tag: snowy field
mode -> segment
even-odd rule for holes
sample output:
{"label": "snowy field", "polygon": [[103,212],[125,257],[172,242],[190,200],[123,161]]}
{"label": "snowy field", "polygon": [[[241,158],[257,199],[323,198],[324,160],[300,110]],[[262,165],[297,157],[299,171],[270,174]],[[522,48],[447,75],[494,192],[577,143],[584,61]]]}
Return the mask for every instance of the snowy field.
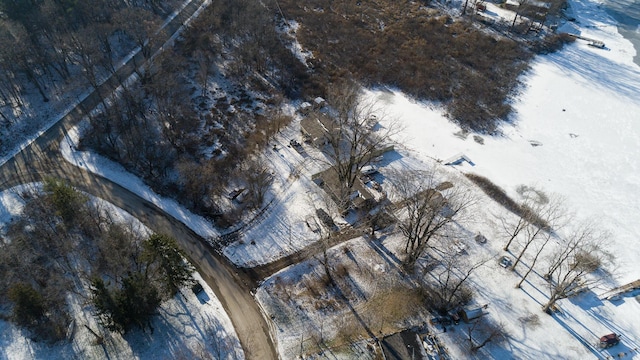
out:
{"label": "snowy field", "polygon": [[625,283],[640,278],[640,268],[637,262],[640,257],[640,247],[636,245],[640,236],[640,223],[636,220],[640,211],[640,162],[638,158],[640,146],[640,68],[632,62],[635,51],[629,42],[619,35],[613,22],[596,4],[585,1],[571,1],[578,20],[572,30],[588,37],[604,41],[607,49],[596,49],[579,40],[557,53],[535,58],[532,68],[523,78],[525,87],[514,105],[516,112],[512,119],[514,124],[502,126],[502,136],[493,137],[483,136],[484,145],[475,142],[472,133],[464,139],[453,135],[461,130],[447,120],[437,106],[413,101],[396,92],[373,91],[368,94],[387,104],[387,111],[401,119],[406,129],[400,141],[417,157],[428,157],[445,160],[457,154],[466,154],[476,166],[465,164],[458,167],[461,171],[475,173],[489,178],[515,198],[517,185],[533,185],[546,191],[564,195],[568,200],[568,207],[582,218],[598,218],[613,234],[611,240],[621,271],[620,282]]}

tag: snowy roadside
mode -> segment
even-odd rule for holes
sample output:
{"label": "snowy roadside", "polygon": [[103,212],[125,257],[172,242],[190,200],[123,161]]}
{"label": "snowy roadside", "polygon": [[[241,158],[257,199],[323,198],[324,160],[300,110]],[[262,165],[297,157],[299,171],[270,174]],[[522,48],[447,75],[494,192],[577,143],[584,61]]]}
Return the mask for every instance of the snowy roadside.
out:
{"label": "snowy roadside", "polygon": [[67,134],[60,144],[61,152],[64,158],[72,164],[98,175],[102,176],[119,185],[120,185],[162,209],[164,211],[185,224],[199,235],[206,239],[211,239],[218,236],[218,232],[210,222],[200,216],[194,214],[179,204],[174,200],[163,197],[157,194],[146,185],[142,180],[126,171],[122,166],[99,155],[89,152],[76,151],[78,142],[80,129],[83,125],[82,124],[69,130]]}
{"label": "snowy roadside", "polygon": [[[134,331],[124,336],[114,333],[107,336],[100,327],[91,312],[91,308],[84,299],[76,294],[67,296],[71,308],[71,315],[74,320],[70,341],[50,346],[44,343],[31,341],[23,330],[4,320],[0,320],[0,359],[49,359],[72,358],[111,359],[208,358],[234,359],[243,358],[243,352],[231,321],[213,292],[197,272],[193,276],[203,287],[205,291],[196,295],[187,288],[162,304],[152,322],[153,333]],[[41,184],[25,184],[0,192],[0,230],[14,217],[21,213],[24,203],[20,195],[25,192],[39,191]],[[131,224],[142,233],[150,233],[149,229],[128,213],[98,198],[91,198],[91,200],[110,213],[116,221]],[[94,335],[84,326],[86,325],[106,338],[102,346],[96,344]]]}

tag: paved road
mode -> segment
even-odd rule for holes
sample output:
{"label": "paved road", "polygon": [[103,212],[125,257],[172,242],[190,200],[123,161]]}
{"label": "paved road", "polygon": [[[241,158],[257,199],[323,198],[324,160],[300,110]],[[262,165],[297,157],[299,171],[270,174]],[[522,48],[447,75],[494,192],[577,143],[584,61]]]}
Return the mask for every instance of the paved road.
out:
{"label": "paved road", "polygon": [[[44,177],[51,176],[66,180],[79,189],[110,202],[130,213],[154,231],[168,234],[176,238],[182,248],[221,302],[232,322],[244,351],[246,359],[278,359],[268,323],[250,291],[250,281],[245,273],[237,269],[225,259],[215,254],[203,239],[182,223],[169,215],[159,208],[126,189],[106,179],[78,168],[65,161],[59,151],[59,144],[68,129],[80,120],[84,114],[83,109],[93,109],[97,104],[100,97],[94,92],[72,110],[59,122],[15,156],[0,166],[0,191],[19,184],[41,181]],[[205,1],[194,0],[168,27],[167,34],[171,34]],[[119,83],[114,80],[108,80],[98,90],[103,94],[109,94]],[[125,77],[133,71],[132,61],[120,69],[119,76]],[[136,63],[142,63],[139,56]]]}

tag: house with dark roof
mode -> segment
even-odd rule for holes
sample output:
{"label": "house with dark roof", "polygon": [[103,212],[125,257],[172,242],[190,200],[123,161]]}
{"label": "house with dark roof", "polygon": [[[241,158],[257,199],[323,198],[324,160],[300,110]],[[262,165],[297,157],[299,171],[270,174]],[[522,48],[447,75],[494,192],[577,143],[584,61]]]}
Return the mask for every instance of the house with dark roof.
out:
{"label": "house with dark roof", "polygon": [[334,121],[327,116],[322,115],[318,116],[312,116],[303,118],[300,124],[303,137],[305,142],[310,143],[317,147],[321,147],[327,144],[329,138],[328,136],[330,132],[336,126]]}

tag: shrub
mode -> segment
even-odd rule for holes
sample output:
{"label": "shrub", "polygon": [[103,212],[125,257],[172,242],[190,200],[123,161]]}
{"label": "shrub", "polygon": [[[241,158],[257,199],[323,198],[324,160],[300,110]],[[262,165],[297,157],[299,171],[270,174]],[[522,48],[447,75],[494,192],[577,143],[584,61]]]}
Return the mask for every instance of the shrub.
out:
{"label": "shrub", "polygon": [[31,327],[38,324],[44,317],[46,309],[43,296],[30,285],[25,283],[17,283],[10,287],[8,293],[8,297],[14,304],[12,317],[15,322],[22,326]]}
{"label": "shrub", "polygon": [[[417,2],[385,0],[367,4],[350,13],[342,13],[342,7],[325,8],[327,4],[319,3],[315,6],[290,0],[285,0],[280,3],[287,15],[302,24],[297,33],[298,39],[306,49],[314,53],[316,63],[321,64],[313,69],[312,77],[321,78],[328,85],[346,77],[352,77],[368,86],[382,84],[397,87],[415,97],[444,102],[452,116],[464,127],[487,132],[495,131],[495,123],[509,114],[511,107],[506,101],[508,96],[517,83],[517,78],[526,67],[526,61],[531,55],[524,46],[509,38],[496,38],[477,29],[469,22],[456,20],[435,10],[427,11]],[[309,11],[313,8],[323,8],[325,11]]]}
{"label": "shrub", "polygon": [[566,33],[556,33],[545,37],[542,41],[533,42],[530,47],[532,51],[538,54],[546,54],[555,52],[560,50],[567,44],[574,42],[575,38]]}
{"label": "shrub", "polygon": [[481,188],[487,195],[510,211],[521,217],[526,215],[526,217],[532,218],[532,223],[537,226],[544,228],[548,228],[548,224],[544,219],[540,218],[537,214],[533,214],[531,208],[522,205],[518,203],[506,194],[506,193],[503,189],[496,185],[489,179],[476,174],[466,173],[465,176]]}

